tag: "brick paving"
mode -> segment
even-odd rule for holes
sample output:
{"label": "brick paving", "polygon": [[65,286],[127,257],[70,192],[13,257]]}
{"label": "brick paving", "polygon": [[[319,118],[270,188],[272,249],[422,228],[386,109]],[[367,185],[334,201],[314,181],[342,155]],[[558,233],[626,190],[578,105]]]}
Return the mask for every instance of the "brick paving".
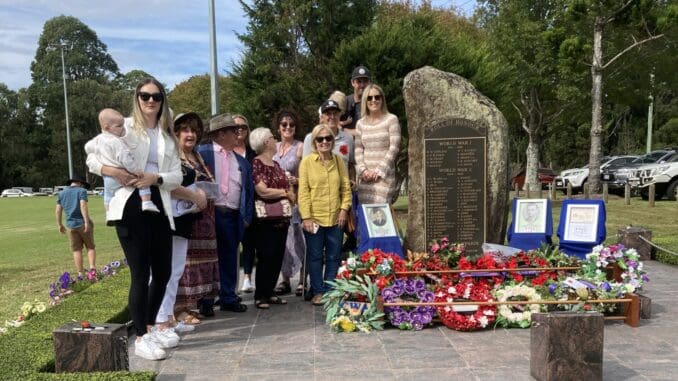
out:
{"label": "brick paving", "polygon": [[[249,311],[241,314],[215,311],[215,317],[204,319],[194,332],[184,334],[178,348],[172,350],[168,359],[156,362],[139,359],[130,347],[130,370],[155,370],[159,380],[377,380],[389,379],[404,380],[530,380],[530,329],[493,329],[472,333],[457,332],[440,325],[417,332],[401,331],[393,328],[371,333],[333,333],[325,323],[322,307],[315,307],[295,295],[286,296],[289,304],[284,306],[272,305],[270,310],[259,310],[253,307],[252,294],[242,294]],[[678,267],[665,265],[654,260],[644,263],[652,281],[645,285],[643,294],[652,299],[652,318],[641,321],[641,327],[633,328],[619,322],[607,322],[604,335],[604,380],[678,380],[678,292],[675,282],[678,277]]]}

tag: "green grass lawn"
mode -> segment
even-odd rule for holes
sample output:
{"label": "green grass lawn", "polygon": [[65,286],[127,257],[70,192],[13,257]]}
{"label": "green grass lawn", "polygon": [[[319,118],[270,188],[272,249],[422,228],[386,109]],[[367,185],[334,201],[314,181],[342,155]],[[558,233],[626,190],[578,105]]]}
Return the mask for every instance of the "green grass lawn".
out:
{"label": "green grass lawn", "polygon": [[[75,272],[74,266],[67,236],[58,232],[54,215],[56,197],[33,197],[29,198],[0,198],[0,284],[0,325],[4,325],[5,319],[15,319],[23,302],[37,298],[42,301],[47,301],[49,284],[57,279],[64,271]],[[97,252],[97,267],[101,268],[106,263],[124,258],[113,228],[105,226],[102,197],[90,196],[89,207],[91,216],[95,225],[95,240]],[[88,266],[85,252],[84,265]]]}
{"label": "green grass lawn", "polygon": [[[46,301],[48,297],[48,286],[65,271],[75,271],[67,237],[58,233],[54,217],[55,197],[34,197],[32,198],[0,199],[0,297],[0,325],[4,324],[4,319],[15,319],[21,305],[26,301],[36,299]],[[623,199],[611,198],[607,206],[607,243],[617,242],[616,234],[618,229],[631,225],[644,227],[653,231],[653,242],[674,252],[678,252],[678,202],[658,201],[655,208],[649,208],[648,203],[637,198],[632,199],[632,205],[625,206]],[[104,225],[103,203],[100,197],[91,196],[89,206],[95,225],[95,239],[97,246],[97,268],[113,260],[120,260],[124,257],[120,248],[113,228]],[[406,227],[407,198],[401,197],[395,205],[403,231]],[[558,223],[561,201],[557,201],[553,204],[554,230]]]}

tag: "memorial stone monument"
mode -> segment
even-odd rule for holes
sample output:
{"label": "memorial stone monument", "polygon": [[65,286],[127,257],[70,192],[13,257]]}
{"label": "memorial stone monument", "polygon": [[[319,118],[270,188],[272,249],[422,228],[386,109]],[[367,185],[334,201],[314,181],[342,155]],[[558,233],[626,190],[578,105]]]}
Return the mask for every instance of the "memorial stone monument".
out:
{"label": "memorial stone monument", "polygon": [[508,208],[508,137],[507,122],[493,102],[476,90],[470,82],[456,74],[444,72],[431,67],[424,67],[409,73],[404,80],[403,91],[408,122],[409,144],[408,148],[409,164],[409,205],[406,247],[414,251],[425,251],[428,241],[446,236],[453,242],[464,243],[468,254],[480,254],[482,242],[504,243]]}

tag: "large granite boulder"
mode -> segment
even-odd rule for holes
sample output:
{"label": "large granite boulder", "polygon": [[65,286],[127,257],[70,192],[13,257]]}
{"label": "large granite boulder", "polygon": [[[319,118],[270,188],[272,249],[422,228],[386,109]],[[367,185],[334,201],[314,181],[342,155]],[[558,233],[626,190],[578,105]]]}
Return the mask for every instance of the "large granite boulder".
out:
{"label": "large granite boulder", "polygon": [[477,91],[469,81],[455,74],[441,71],[431,67],[424,67],[409,73],[405,78],[403,89],[408,123],[409,141],[409,208],[406,247],[414,251],[424,251],[429,240],[447,236],[452,242],[466,243],[469,253],[479,253],[482,242],[504,243],[508,208],[508,132],[505,118],[492,101]]}

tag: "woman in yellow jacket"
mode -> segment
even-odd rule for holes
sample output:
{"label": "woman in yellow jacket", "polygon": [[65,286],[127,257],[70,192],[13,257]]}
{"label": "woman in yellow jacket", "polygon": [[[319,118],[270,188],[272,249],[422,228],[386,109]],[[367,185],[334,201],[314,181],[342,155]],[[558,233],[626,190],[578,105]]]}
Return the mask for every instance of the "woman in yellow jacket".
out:
{"label": "woman in yellow jacket", "polygon": [[[321,299],[324,292],[329,291],[325,281],[335,279],[340,262],[340,254],[344,227],[347,222],[348,212],[351,206],[351,192],[348,173],[342,158],[332,153],[334,142],[334,133],[326,124],[320,124],[315,127],[311,133],[312,141],[312,153],[301,161],[299,169],[299,184],[298,201],[306,242],[306,261],[311,281],[312,304],[321,305]],[[324,255],[325,270],[323,275],[323,253]]]}

